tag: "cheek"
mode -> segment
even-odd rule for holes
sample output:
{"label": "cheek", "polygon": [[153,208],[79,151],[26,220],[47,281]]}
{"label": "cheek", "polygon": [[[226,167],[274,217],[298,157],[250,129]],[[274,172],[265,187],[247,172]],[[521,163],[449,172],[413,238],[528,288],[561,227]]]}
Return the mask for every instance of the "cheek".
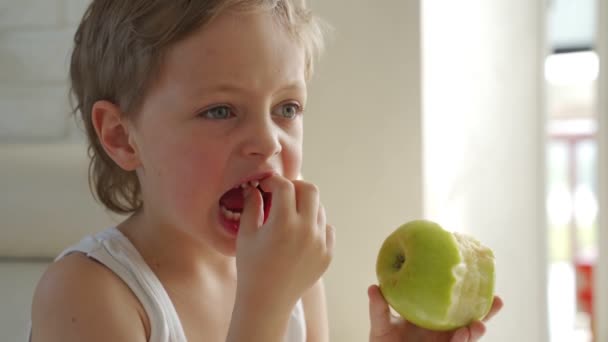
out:
{"label": "cheek", "polygon": [[174,146],[165,149],[158,155],[155,161],[155,180],[162,193],[157,195],[164,197],[168,205],[183,213],[194,209],[198,212],[212,201],[218,200],[213,197],[213,187],[218,184],[220,177],[223,172],[222,168],[225,162],[221,160],[221,153],[211,153],[190,147],[183,146],[179,147]]}
{"label": "cheek", "polygon": [[296,140],[292,140],[290,144],[284,145],[283,150],[282,156],[283,170],[285,176],[290,179],[296,179],[300,173],[302,164],[302,142],[301,138]]}
{"label": "cheek", "polygon": [[298,158],[294,158],[290,160],[287,160],[284,162],[285,168],[284,172],[286,177],[290,179],[297,179],[301,172],[301,154]]}
{"label": "cheek", "polygon": [[145,200],[157,210],[164,211],[171,216],[176,215],[183,217],[194,217],[215,203],[218,199],[215,191],[226,163],[225,158],[226,147],[220,144],[206,132],[201,132],[198,125],[192,124],[181,126],[176,126],[160,120],[154,121],[150,120],[146,121],[139,139],[142,166],[140,172]]}

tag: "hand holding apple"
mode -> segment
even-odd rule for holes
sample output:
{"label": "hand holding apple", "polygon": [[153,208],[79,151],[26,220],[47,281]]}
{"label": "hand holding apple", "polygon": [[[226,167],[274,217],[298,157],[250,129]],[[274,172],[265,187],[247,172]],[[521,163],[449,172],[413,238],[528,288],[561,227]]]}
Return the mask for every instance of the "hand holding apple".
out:
{"label": "hand holding apple", "polygon": [[388,304],[383,297],[377,285],[371,285],[368,290],[371,328],[369,342],[475,342],[485,335],[486,329],[485,323],[491,319],[495,314],[499,312],[503,305],[502,301],[499,297],[495,297],[489,313],[484,317],[482,321],[475,321],[467,326],[450,331],[435,331],[422,328],[404,319],[400,316],[395,316],[391,314]]}
{"label": "hand holding apple", "polygon": [[[370,341],[475,341],[485,333],[485,327],[480,319],[486,320],[499,311],[503,304],[500,298],[494,296],[494,257],[492,251],[471,237],[446,231],[433,221],[417,220],[405,224],[395,230],[384,242],[378,256],[376,269],[380,287],[372,286],[368,291],[370,302],[370,315],[372,326]],[[388,303],[399,313],[400,317],[395,317],[390,314]]]}

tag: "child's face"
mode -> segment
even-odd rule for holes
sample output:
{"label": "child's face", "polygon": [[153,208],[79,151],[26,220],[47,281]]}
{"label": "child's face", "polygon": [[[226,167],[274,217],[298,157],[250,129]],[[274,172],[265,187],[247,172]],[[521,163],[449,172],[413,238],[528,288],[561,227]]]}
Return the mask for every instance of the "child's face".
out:
{"label": "child's face", "polygon": [[250,178],[261,178],[265,173],[274,172],[294,180],[300,172],[302,155],[302,110],[306,101],[305,64],[304,51],[269,14],[227,14],[220,16],[213,22],[171,48],[164,61],[161,77],[147,95],[139,115],[134,124],[134,137],[141,163],[138,172],[143,190],[144,210],[158,221],[178,228],[211,245],[224,254],[231,255],[235,252],[236,223],[221,212],[220,199],[230,190]]}

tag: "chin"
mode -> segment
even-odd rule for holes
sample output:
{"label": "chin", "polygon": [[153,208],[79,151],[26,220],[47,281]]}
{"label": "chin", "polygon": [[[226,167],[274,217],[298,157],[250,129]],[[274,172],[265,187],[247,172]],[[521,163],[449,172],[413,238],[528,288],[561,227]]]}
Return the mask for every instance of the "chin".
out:
{"label": "chin", "polygon": [[217,252],[227,257],[235,257],[236,255],[236,240],[231,241],[227,241],[225,240],[223,241],[218,243],[214,246]]}

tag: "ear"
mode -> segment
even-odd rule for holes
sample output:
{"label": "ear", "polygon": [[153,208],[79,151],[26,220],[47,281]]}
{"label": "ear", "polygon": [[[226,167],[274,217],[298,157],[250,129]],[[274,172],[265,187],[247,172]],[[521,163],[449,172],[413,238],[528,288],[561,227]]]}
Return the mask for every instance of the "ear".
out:
{"label": "ear", "polygon": [[110,158],[112,158],[116,164],[126,171],[133,171],[140,165],[140,161],[133,134],[128,125],[129,121],[125,119],[122,112],[118,106],[108,101],[97,101],[92,108],[92,122],[98,138],[102,146]]}

